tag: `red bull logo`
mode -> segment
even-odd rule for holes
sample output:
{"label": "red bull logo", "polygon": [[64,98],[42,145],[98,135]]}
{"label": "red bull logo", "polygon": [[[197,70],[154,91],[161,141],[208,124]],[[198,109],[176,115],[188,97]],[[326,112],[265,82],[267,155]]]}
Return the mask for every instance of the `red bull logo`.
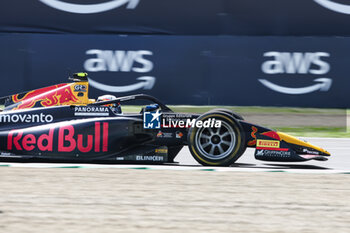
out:
{"label": "red bull logo", "polygon": [[13,110],[30,108],[34,107],[38,102],[43,107],[55,106],[62,105],[68,105],[77,102],[78,98],[73,93],[71,86],[75,84],[59,84],[52,86],[43,88],[31,91],[27,93],[21,98],[19,96],[21,95],[17,94],[12,96],[12,101],[19,104]]}
{"label": "red bull logo", "polygon": [[251,137],[254,139],[248,142],[248,146],[252,146],[256,145],[256,134],[258,131],[258,129],[256,127],[252,126],[251,129]]}
{"label": "red bull logo", "polygon": [[31,151],[36,150],[42,152],[48,151],[50,152],[54,151],[61,152],[72,152],[74,151],[83,153],[94,152],[108,152],[108,144],[109,126],[107,122],[99,123],[101,122],[95,122],[94,131],[90,134],[77,134],[74,126],[70,125],[63,126],[56,128],[50,128],[47,133],[43,133],[39,135],[29,133],[29,134],[21,130],[13,130],[9,132],[7,140],[7,149],[10,151],[14,150],[21,151]]}

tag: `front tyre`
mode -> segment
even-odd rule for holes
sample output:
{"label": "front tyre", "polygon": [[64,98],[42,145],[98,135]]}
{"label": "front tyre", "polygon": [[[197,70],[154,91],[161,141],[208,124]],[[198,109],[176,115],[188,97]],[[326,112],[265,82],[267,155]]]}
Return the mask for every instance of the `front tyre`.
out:
{"label": "front tyre", "polygon": [[246,148],[244,144],[245,140],[244,132],[239,122],[226,112],[209,112],[200,116],[197,120],[205,121],[210,119],[221,120],[221,128],[203,128],[193,127],[189,130],[188,139],[189,148],[192,155],[200,164],[207,166],[228,166],[234,163],[244,152]]}

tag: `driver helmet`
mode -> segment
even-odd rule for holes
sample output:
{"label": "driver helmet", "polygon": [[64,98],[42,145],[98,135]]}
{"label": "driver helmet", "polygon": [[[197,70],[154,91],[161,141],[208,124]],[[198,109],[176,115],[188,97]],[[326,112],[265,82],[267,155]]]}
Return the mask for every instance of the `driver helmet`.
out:
{"label": "driver helmet", "polygon": [[[104,96],[99,96],[96,102],[100,102],[107,101],[116,100],[117,98],[113,95],[102,95]],[[118,103],[110,103],[112,104],[107,104],[103,106],[107,106],[111,108],[114,113],[121,113],[121,111],[120,104]]]}

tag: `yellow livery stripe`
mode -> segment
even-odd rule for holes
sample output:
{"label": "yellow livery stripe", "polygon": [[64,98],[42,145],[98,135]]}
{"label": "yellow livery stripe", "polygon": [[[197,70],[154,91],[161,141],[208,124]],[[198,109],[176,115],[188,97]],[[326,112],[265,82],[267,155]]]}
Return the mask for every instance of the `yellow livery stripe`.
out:
{"label": "yellow livery stripe", "polygon": [[277,133],[280,137],[282,141],[283,139],[285,142],[293,144],[307,147],[312,148],[319,151],[324,153],[330,155],[330,153],[322,148],[317,146],[315,146],[308,142],[303,141],[297,138],[281,132],[277,132]]}

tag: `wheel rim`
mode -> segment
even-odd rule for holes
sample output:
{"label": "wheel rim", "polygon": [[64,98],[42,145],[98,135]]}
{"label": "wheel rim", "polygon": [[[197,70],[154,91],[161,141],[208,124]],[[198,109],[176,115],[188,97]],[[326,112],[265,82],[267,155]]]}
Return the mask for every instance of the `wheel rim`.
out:
{"label": "wheel rim", "polygon": [[212,160],[219,160],[224,158],[230,155],[234,149],[236,145],[236,135],[231,125],[223,121],[220,128],[200,128],[197,132],[195,138],[195,142],[196,146],[201,154],[205,157]]}

